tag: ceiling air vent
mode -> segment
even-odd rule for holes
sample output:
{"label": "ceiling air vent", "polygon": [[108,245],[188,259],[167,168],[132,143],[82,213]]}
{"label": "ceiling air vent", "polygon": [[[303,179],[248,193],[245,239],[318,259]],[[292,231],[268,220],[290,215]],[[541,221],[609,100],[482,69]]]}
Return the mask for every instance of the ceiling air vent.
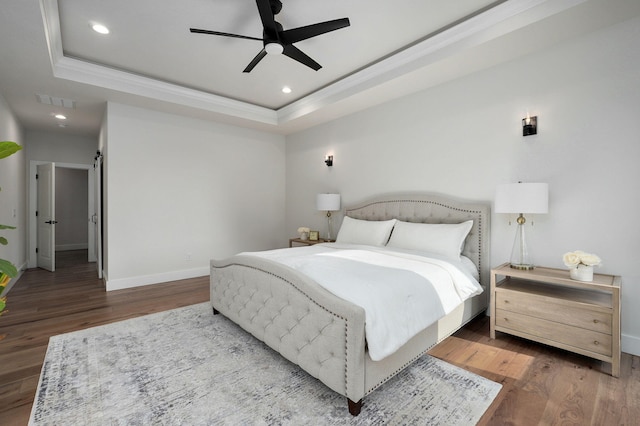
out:
{"label": "ceiling air vent", "polygon": [[46,105],[50,105],[59,107],[63,107],[73,109],[75,109],[75,101],[73,100],[58,97],[54,97],[47,95],[40,94],[36,94],[38,102]]}

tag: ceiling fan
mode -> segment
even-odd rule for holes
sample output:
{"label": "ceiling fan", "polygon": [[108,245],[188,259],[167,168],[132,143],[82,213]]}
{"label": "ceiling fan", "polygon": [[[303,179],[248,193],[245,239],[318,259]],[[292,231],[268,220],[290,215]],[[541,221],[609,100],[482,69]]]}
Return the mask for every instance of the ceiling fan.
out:
{"label": "ceiling fan", "polygon": [[263,26],[263,38],[259,38],[222,32],[194,28],[190,28],[191,33],[215,35],[245,39],[263,41],[263,48],[246,67],[243,72],[249,73],[267,54],[283,54],[317,71],[322,66],[292,44],[294,43],[349,26],[349,19],[345,18],[328,21],[292,29],[284,30],[281,24],[275,21],[275,16],[282,10],[282,2],[278,0],[256,0],[258,10]]}

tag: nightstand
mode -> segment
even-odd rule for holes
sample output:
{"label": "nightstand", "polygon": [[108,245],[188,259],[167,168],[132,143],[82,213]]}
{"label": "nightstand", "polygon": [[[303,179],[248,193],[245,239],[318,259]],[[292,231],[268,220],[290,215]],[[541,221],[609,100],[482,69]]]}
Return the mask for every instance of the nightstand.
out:
{"label": "nightstand", "polygon": [[289,247],[293,247],[293,244],[296,243],[304,245],[309,245],[307,246],[328,242],[335,242],[335,240],[327,240],[323,239],[315,240],[303,240],[299,238],[290,238],[289,241]]}
{"label": "nightstand", "polygon": [[490,327],[491,338],[496,338],[496,330],[577,353],[610,363],[612,367],[611,373],[615,378],[620,376],[620,295],[621,277],[616,275],[594,274],[593,282],[583,282],[570,279],[568,270],[538,267],[532,270],[521,270],[510,268],[509,264],[505,263],[491,271],[490,308],[491,312]]}

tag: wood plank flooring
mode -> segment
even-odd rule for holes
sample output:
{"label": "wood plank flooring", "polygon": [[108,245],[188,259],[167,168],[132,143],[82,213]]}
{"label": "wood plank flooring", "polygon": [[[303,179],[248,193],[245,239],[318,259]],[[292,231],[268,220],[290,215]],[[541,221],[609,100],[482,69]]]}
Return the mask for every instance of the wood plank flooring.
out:
{"label": "wood plank flooring", "polygon": [[[483,425],[640,425],[640,358],[623,353],[620,379],[609,376],[610,367],[605,363],[502,334],[495,341],[489,338],[489,321],[484,317],[476,320],[431,350],[430,354],[465,369],[503,384],[503,389],[478,424]],[[9,294],[9,312],[0,318],[0,333],[7,336],[0,343],[0,425],[23,425],[27,424],[42,364],[50,336],[201,302],[208,300],[208,277],[199,278],[106,293],[101,280],[95,278],[95,264],[86,263],[86,251],[59,252],[56,273],[36,269],[27,271]]]}
{"label": "wood plank flooring", "polygon": [[26,425],[28,420],[48,342],[50,336],[207,301],[209,297],[208,277],[199,278],[170,283],[109,292],[105,291],[102,280],[97,279],[95,263],[86,263],[87,251],[58,252],[55,273],[37,269],[27,270],[8,295],[8,312],[0,318],[0,335],[7,335],[0,343],[0,425]]}

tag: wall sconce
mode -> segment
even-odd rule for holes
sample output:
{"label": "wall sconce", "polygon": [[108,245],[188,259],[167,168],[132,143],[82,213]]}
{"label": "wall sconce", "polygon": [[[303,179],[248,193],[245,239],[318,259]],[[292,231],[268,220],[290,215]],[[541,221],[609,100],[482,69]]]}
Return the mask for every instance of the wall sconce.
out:
{"label": "wall sconce", "polygon": [[327,166],[330,167],[333,165],[333,155],[328,155],[326,156],[324,161]]}
{"label": "wall sconce", "polygon": [[533,135],[537,134],[537,116],[529,117],[528,115],[527,117],[522,119],[523,132],[523,136],[526,136]]}

